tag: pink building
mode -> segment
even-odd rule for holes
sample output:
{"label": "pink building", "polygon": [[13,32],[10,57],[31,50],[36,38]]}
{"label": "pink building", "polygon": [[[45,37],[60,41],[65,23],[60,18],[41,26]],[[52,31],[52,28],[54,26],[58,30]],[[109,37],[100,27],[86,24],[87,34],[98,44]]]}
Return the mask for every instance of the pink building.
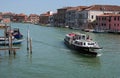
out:
{"label": "pink building", "polygon": [[105,30],[111,32],[120,32],[120,14],[103,14],[96,17],[96,27],[94,27],[100,30]]}

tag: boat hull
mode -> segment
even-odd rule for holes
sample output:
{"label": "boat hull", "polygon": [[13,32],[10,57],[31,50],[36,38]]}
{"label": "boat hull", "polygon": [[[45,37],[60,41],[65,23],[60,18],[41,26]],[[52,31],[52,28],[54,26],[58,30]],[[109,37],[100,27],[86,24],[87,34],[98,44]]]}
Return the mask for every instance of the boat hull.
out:
{"label": "boat hull", "polygon": [[[22,43],[24,40],[25,39],[21,39],[17,40],[13,40],[12,43],[13,45],[17,45]],[[0,41],[0,45],[2,46],[9,45],[9,41]]]}
{"label": "boat hull", "polygon": [[65,45],[66,45],[68,48],[73,49],[83,54],[94,56],[98,56],[96,55],[99,53],[90,51],[87,50],[91,48],[87,47],[82,47],[76,46],[72,44],[71,45],[68,41],[64,40]]}

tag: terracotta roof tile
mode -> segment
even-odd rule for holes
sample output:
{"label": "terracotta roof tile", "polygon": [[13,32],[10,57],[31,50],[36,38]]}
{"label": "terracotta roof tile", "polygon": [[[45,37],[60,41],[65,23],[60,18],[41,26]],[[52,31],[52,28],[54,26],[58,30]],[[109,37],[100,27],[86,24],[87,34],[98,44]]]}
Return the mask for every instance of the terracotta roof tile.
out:
{"label": "terracotta roof tile", "polygon": [[40,16],[36,14],[35,14],[31,14],[28,16]]}
{"label": "terracotta roof tile", "polygon": [[4,12],[3,15],[15,15],[15,13],[8,12]]}
{"label": "terracotta roof tile", "polygon": [[20,14],[16,14],[16,16],[28,16],[22,13]]}
{"label": "terracotta roof tile", "polygon": [[67,10],[67,11],[76,10],[78,11],[83,9],[87,7],[88,6],[76,6],[78,7],[73,7]]}
{"label": "terracotta roof tile", "polygon": [[91,10],[102,11],[100,10],[109,11],[120,11],[120,6],[114,5],[93,5],[89,7],[84,10]]}
{"label": "terracotta roof tile", "polygon": [[107,14],[102,14],[97,16],[120,16],[120,14],[117,14],[109,13]]}
{"label": "terracotta roof tile", "polygon": [[64,8],[60,8],[57,10],[64,9],[70,9],[74,7],[62,7]]}

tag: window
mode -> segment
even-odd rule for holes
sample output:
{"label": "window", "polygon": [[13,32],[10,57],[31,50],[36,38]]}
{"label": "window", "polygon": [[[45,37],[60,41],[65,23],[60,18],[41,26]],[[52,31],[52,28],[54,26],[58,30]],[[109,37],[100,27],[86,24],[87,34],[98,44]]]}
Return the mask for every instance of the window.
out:
{"label": "window", "polygon": [[95,17],[92,15],[91,18],[92,19]]}
{"label": "window", "polygon": [[96,20],[98,20],[98,17],[96,17]]}
{"label": "window", "polygon": [[88,43],[88,45],[94,45],[94,43]]}
{"label": "window", "polygon": [[111,29],[111,24],[109,24],[109,29]]}
{"label": "window", "polygon": [[104,20],[104,17],[102,17],[102,20]]}
{"label": "window", "polygon": [[102,27],[104,25],[102,22]]}
{"label": "window", "polygon": [[118,16],[118,20],[119,22],[119,18]]}
{"label": "window", "polygon": [[99,19],[100,21],[100,18]]}
{"label": "window", "polygon": [[86,43],[83,44],[86,45]]}
{"label": "window", "polygon": [[80,45],[82,45],[82,42],[80,42]]}
{"label": "window", "polygon": [[106,17],[103,19],[106,20]]}
{"label": "window", "polygon": [[109,22],[111,22],[111,17],[109,17]]}
{"label": "window", "polygon": [[98,23],[95,24],[98,25]]}
{"label": "window", "polygon": [[116,17],[114,17],[114,20],[116,20]]}
{"label": "window", "polygon": [[106,26],[106,24],[103,25]]}

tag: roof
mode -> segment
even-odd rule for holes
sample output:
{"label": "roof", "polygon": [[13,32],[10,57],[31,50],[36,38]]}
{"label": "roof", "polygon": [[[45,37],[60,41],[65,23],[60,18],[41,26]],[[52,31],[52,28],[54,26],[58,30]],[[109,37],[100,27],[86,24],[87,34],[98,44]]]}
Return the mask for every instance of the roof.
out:
{"label": "roof", "polygon": [[31,14],[28,16],[34,16],[32,17],[36,16],[40,16],[36,14]]}
{"label": "roof", "polygon": [[3,15],[15,15],[15,13],[8,12],[4,12]]}
{"label": "roof", "polygon": [[86,34],[84,34],[77,32],[72,32],[66,35],[72,37],[78,35],[82,36],[85,35],[86,37]]}
{"label": "roof", "polygon": [[90,6],[84,10],[90,10],[103,11],[120,11],[120,6],[114,5],[94,5]]}
{"label": "roof", "polygon": [[111,16],[120,16],[120,14],[114,14],[110,13],[112,14],[108,13],[110,14],[102,14],[97,16],[104,16],[102,17],[106,16],[104,17]]}
{"label": "roof", "polygon": [[73,7],[68,9],[67,11],[69,11],[78,10],[76,11],[82,10],[88,7],[86,6],[76,6],[78,7]]}
{"label": "roof", "polygon": [[40,14],[40,16],[51,16],[51,15],[47,13],[42,13],[44,14]]}
{"label": "roof", "polygon": [[20,14],[16,14],[16,16],[28,16],[22,13]]}
{"label": "roof", "polygon": [[60,8],[57,10],[66,9],[66,10],[69,9],[74,8],[72,7],[62,7],[64,8]]}
{"label": "roof", "polygon": [[49,10],[48,12],[40,14],[40,16],[52,16],[53,14],[54,13],[51,14]]}
{"label": "roof", "polygon": [[75,33],[66,34],[69,36],[72,37],[76,35]]}

